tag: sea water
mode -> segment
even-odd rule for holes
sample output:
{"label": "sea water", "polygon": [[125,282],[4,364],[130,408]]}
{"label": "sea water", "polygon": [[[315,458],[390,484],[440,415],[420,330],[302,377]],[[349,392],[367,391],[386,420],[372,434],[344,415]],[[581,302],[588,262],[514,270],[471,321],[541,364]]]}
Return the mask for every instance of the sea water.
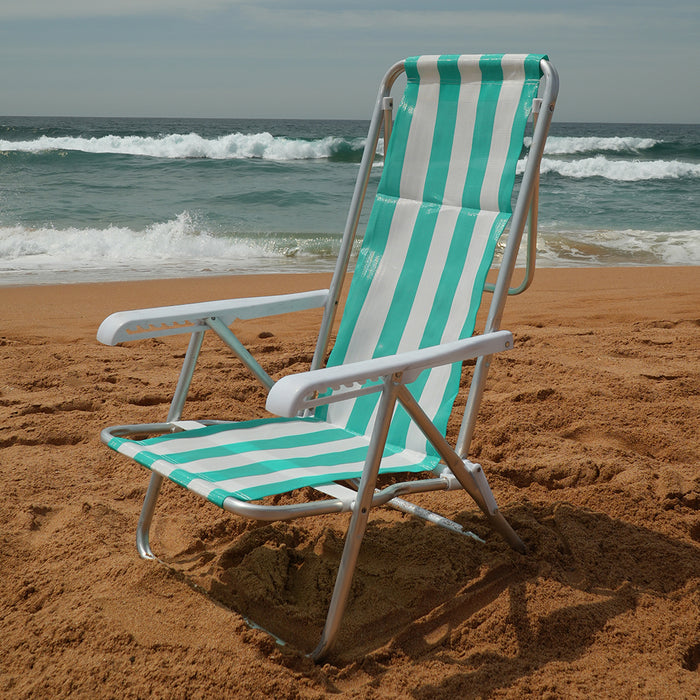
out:
{"label": "sea water", "polygon": [[[369,124],[364,121],[320,120],[145,119],[0,117],[0,284],[31,284],[226,274],[330,271],[333,267]],[[700,265],[699,187],[700,183],[700,125],[566,124],[554,122],[543,160],[539,217],[538,266]],[[371,199],[382,171],[381,142],[367,196]]]}

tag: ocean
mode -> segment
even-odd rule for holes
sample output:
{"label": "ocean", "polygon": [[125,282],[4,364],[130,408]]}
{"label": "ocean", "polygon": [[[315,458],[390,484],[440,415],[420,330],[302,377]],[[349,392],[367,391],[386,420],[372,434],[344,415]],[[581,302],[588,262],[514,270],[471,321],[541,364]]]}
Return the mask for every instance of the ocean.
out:
{"label": "ocean", "polygon": [[[0,117],[0,285],[63,283],[249,273],[332,271],[368,127],[367,121]],[[538,250],[538,266],[700,265],[700,125],[553,123],[542,166]],[[381,156],[377,157],[368,192],[370,198],[381,174]]]}

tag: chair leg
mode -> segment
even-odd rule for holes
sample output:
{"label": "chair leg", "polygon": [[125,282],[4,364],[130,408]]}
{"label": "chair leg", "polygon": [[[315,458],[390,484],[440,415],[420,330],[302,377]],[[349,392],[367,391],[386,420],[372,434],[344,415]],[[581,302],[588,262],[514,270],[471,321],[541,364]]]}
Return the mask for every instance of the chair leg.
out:
{"label": "chair leg", "polygon": [[151,477],[142,508],[137,527],[136,540],[136,544],[139,555],[144,559],[151,560],[157,559],[150,548],[149,537],[150,528],[163,479],[161,475],[152,472]]}
{"label": "chair leg", "polygon": [[497,508],[495,501],[490,505],[485,497],[485,491],[491,492],[484,478],[485,490],[481,487],[474,474],[467,469],[462,459],[452,448],[426,415],[418,403],[405,386],[401,386],[397,391],[398,399],[441,456],[459,482],[483,512],[492,528],[500,534],[512,548],[522,554],[526,554],[526,546]]}
{"label": "chair leg", "polygon": [[324,628],[320,642],[310,655],[312,659],[317,660],[329,651],[336,637],[345,608],[360,548],[367,524],[377,477],[395,403],[399,385],[394,382],[393,377],[385,379],[384,387],[381,398],[364,468],[346,537],[344,547]]}
{"label": "chair leg", "polygon": [[[169,410],[167,422],[178,420],[181,416],[184,405],[204,338],[205,331],[198,331],[191,334],[190,339],[179,378]],[[157,559],[150,547],[149,534],[156,504],[164,478],[157,473],[152,473],[137,526],[136,544],[139,555],[143,558],[149,560]]]}
{"label": "chair leg", "polygon": [[317,660],[328,652],[336,637],[345,608],[361,544],[368,520],[369,514],[369,508],[355,508],[346,536],[345,543],[323,632],[319,643],[310,655],[312,659]]}

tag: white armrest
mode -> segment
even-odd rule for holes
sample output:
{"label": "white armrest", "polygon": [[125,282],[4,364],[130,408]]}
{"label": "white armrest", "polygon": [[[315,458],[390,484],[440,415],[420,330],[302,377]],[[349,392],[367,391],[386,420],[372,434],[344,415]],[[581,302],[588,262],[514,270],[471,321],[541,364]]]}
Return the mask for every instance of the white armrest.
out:
{"label": "white armrest", "polygon": [[203,319],[210,317],[219,318],[224,324],[229,325],[238,319],[249,319],[320,307],[325,304],[329,290],[317,290],[292,294],[214,301],[120,312],[112,314],[102,322],[97,334],[97,340],[106,345],[114,345],[121,342],[192,332],[203,329]]}
{"label": "white armrest", "polygon": [[[381,389],[381,385],[362,386],[366,381],[375,380],[396,373],[402,373],[402,383],[407,384],[415,380],[423,370],[509,349],[513,346],[513,336],[508,330],[486,334],[440,345],[380,358],[289,375],[276,382],[268,394],[266,405],[267,410],[276,415],[292,417],[309,408],[325,403],[347,399]],[[337,390],[342,387],[350,387],[331,396],[313,398],[316,392],[321,393],[329,389]]]}

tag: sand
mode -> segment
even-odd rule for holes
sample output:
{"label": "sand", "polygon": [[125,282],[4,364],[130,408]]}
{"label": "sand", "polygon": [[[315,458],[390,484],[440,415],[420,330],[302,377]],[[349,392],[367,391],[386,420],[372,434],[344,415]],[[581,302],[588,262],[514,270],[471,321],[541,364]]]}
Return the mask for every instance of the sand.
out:
{"label": "sand", "polygon": [[[0,333],[0,619],[0,695],[7,698],[48,697],[473,698],[664,698],[700,698],[700,461],[698,431],[700,412],[700,268],[541,270],[528,294],[510,300],[503,325],[515,333],[517,348],[494,361],[471,456],[483,464],[501,508],[530,548],[524,558],[488,531],[474,506],[460,493],[423,495],[415,501],[440,510],[485,538],[485,546],[383,508],[371,517],[337,651],[318,666],[303,656],[319,635],[348,516],[270,524],[243,521],[168,483],[164,489],[151,538],[161,563],[139,560],[133,543],[148,472],[101,445],[98,434],[106,424],[163,420],[185,348],[184,336],[105,348],[94,339],[98,324],[111,311],[136,307],[325,287],[326,275],[264,276],[0,289],[3,324]],[[208,340],[184,416],[241,419],[264,415],[264,394],[215,338]],[[234,330],[275,377],[308,367],[319,315],[314,311],[236,324]],[[284,647],[244,622],[243,614],[294,642]],[[451,421],[448,434],[454,438],[459,421]]]}

